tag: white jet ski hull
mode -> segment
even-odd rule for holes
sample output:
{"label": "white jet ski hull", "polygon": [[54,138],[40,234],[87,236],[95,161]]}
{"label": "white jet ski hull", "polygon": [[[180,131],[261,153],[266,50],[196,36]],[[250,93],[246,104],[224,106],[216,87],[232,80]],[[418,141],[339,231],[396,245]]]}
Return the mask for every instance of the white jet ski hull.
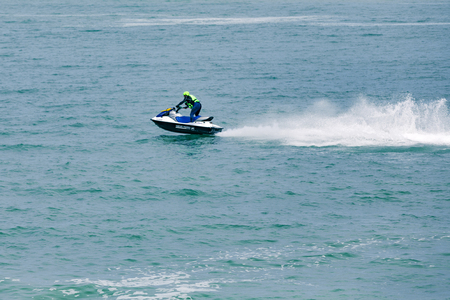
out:
{"label": "white jet ski hull", "polygon": [[154,117],[151,119],[155,124],[161,128],[169,131],[174,132],[189,134],[214,134],[222,131],[224,129],[217,125],[216,125],[209,121],[199,121],[184,123],[175,121],[171,117],[167,116],[163,116],[161,117]]}

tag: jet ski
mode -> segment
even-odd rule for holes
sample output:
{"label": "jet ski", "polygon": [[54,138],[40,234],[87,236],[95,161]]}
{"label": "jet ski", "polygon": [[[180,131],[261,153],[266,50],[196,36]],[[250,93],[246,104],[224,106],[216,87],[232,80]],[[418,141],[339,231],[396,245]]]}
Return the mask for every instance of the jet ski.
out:
{"label": "jet ski", "polygon": [[174,132],[192,134],[214,134],[222,131],[224,129],[219,126],[212,123],[213,116],[207,117],[196,116],[192,123],[189,116],[183,116],[178,112],[180,108],[177,109],[173,107],[162,111],[156,116],[151,119],[156,125],[163,129]]}

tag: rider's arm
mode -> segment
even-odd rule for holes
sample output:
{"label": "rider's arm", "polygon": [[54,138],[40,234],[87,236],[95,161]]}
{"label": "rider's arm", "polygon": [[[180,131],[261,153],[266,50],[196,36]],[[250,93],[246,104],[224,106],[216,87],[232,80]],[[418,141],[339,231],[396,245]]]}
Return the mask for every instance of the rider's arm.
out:
{"label": "rider's arm", "polygon": [[180,103],[176,105],[176,107],[180,107],[182,104],[186,102],[186,98],[184,98]]}

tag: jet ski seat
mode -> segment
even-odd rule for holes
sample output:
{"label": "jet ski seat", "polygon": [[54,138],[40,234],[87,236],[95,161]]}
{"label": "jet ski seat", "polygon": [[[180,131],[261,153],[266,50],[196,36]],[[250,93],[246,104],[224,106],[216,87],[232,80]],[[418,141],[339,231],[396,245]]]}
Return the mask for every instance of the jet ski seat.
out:
{"label": "jet ski seat", "polygon": [[208,117],[201,117],[197,118],[194,122],[199,122],[212,121],[214,117],[212,116]]}
{"label": "jet ski seat", "polygon": [[[205,117],[197,116],[196,118],[195,116],[194,122],[201,122],[210,121],[214,118],[212,116],[210,117]],[[176,121],[180,122],[181,123],[189,123],[190,121],[190,117],[188,116],[178,116],[177,118],[176,116]]]}

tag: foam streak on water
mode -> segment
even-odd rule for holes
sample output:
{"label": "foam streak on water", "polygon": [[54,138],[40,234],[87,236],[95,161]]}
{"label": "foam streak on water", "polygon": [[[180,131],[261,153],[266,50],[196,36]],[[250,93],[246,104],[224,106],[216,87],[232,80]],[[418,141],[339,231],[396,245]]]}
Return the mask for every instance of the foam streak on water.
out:
{"label": "foam streak on water", "polygon": [[[124,27],[139,26],[151,26],[174,25],[225,25],[248,24],[261,24],[280,23],[295,22],[304,21],[317,20],[317,17],[311,16],[291,16],[289,17],[265,17],[243,18],[170,18],[142,19],[122,20]],[[327,17],[320,17],[323,19]]]}
{"label": "foam streak on water", "polygon": [[428,102],[416,101],[409,95],[403,101],[385,104],[375,104],[366,98],[362,98],[348,110],[336,112],[336,108],[327,101],[320,101],[306,111],[295,116],[287,114],[267,117],[267,121],[256,126],[247,126],[240,128],[226,130],[220,136],[229,137],[240,137],[265,140],[277,140],[287,145],[304,146],[325,146],[340,145],[353,147],[358,146],[394,146],[435,145],[450,146],[450,117],[445,99]]}

